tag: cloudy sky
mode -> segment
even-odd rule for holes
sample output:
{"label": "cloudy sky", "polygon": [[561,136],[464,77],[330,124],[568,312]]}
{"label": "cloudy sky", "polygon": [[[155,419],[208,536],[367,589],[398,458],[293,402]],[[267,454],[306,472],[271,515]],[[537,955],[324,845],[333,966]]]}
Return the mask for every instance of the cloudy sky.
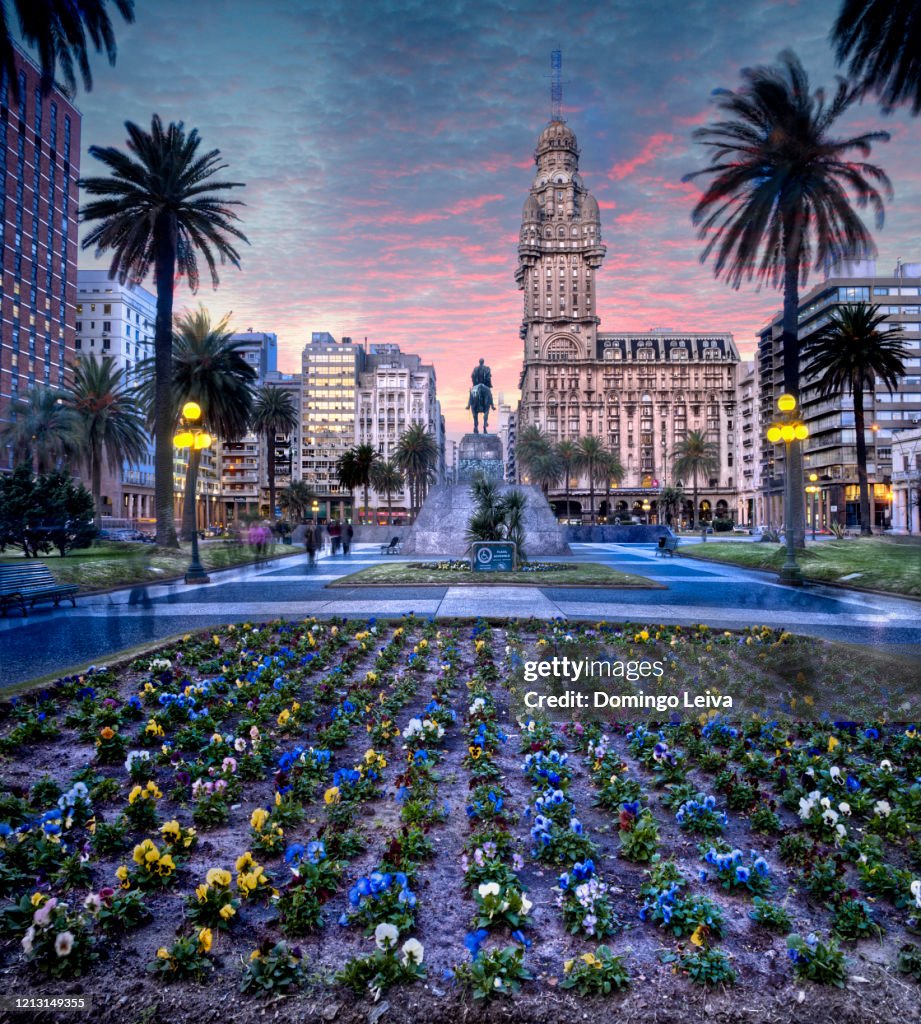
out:
{"label": "cloudy sky", "polygon": [[[704,160],[690,133],[709,118],[713,88],[737,86],[740,67],[769,62],[787,45],[798,51],[815,84],[831,83],[834,68],[827,37],[840,0],[680,0],[543,3],[526,0],[138,0],[135,25],[116,24],[119,53],[116,68],[94,60],[95,89],[77,97],[83,116],[83,174],[102,170],[86,153],[91,144],[123,146],[125,119],[148,125],[153,112],[198,128],[207,147],[219,147],[233,179],[245,182],[243,269],[226,268],[217,293],[204,283],[198,297],[218,316],[233,310],[235,326],[278,333],[281,370],[299,370],[301,348],[314,329],[399,345],[434,362],[449,430],[465,430],[465,391],[470,368],[481,354],[491,364],[497,389],[514,400],[521,360],[521,297],[513,281],[521,208],[531,181],[535,140],[549,118],[550,50],[563,49],[564,115],[578,136],[583,177],[600,202],[607,258],[597,277],[597,306],[604,330],[663,328],[732,331],[744,355],[752,352],[754,331],[780,306],[777,292],[729,289],[701,264],[688,213],[698,190],[680,179]],[[878,236],[880,268],[889,271],[897,259],[921,258],[921,172],[915,156],[921,125],[903,113],[885,119],[868,103],[842,125],[842,131],[883,124],[894,136],[873,155],[890,172],[896,191],[885,229]],[[181,291],[179,308],[199,300]]]}

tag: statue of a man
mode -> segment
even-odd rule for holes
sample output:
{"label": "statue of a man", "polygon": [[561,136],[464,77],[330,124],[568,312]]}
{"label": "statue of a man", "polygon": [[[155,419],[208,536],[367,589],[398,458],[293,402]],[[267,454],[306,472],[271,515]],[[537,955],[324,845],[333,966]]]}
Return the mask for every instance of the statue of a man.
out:
{"label": "statue of a man", "polygon": [[471,377],[473,385],[482,384],[490,388],[492,387],[491,378],[491,370],[489,366],[485,365],[484,359],[480,357],[479,363],[472,372]]}

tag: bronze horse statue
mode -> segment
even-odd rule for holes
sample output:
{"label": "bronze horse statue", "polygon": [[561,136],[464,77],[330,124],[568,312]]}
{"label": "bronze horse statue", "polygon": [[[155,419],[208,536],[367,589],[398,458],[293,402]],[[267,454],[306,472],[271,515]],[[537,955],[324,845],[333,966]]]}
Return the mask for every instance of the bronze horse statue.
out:
{"label": "bronze horse statue", "polygon": [[470,389],[467,409],[472,411],[474,423],[474,433],[479,434],[479,414],[483,414],[483,434],[487,433],[489,410],[495,408],[490,387],[482,383],[477,383]]}

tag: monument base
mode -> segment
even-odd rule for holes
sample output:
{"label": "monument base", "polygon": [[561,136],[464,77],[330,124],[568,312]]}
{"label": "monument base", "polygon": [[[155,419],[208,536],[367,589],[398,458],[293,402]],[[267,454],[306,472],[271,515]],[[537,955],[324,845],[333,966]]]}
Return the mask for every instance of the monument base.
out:
{"label": "monument base", "polygon": [[457,478],[459,484],[466,484],[472,482],[478,476],[501,483],[504,479],[504,465],[501,441],[497,435],[482,433],[467,433],[461,440],[458,451]]}
{"label": "monument base", "polygon": [[[466,557],[471,543],[464,537],[475,506],[469,483],[455,486],[441,485],[434,487],[428,494],[415,522],[404,537],[402,549],[403,554]],[[550,555],[565,555],[571,553],[562,531],[542,491],[534,486],[518,486],[502,485],[502,493],[518,489],[528,497],[524,515],[524,545],[527,558]]]}

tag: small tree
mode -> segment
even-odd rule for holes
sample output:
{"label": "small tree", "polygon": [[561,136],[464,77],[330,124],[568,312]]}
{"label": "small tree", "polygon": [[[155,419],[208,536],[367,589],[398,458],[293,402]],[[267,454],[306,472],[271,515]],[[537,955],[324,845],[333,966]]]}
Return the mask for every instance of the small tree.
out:
{"label": "small tree", "polygon": [[75,484],[67,472],[55,470],[35,478],[27,463],[22,463],[10,475],[0,478],[0,549],[11,544],[21,547],[26,557],[36,557],[57,548],[62,558],[70,550],[88,546],[95,535],[93,498],[84,486]]}

